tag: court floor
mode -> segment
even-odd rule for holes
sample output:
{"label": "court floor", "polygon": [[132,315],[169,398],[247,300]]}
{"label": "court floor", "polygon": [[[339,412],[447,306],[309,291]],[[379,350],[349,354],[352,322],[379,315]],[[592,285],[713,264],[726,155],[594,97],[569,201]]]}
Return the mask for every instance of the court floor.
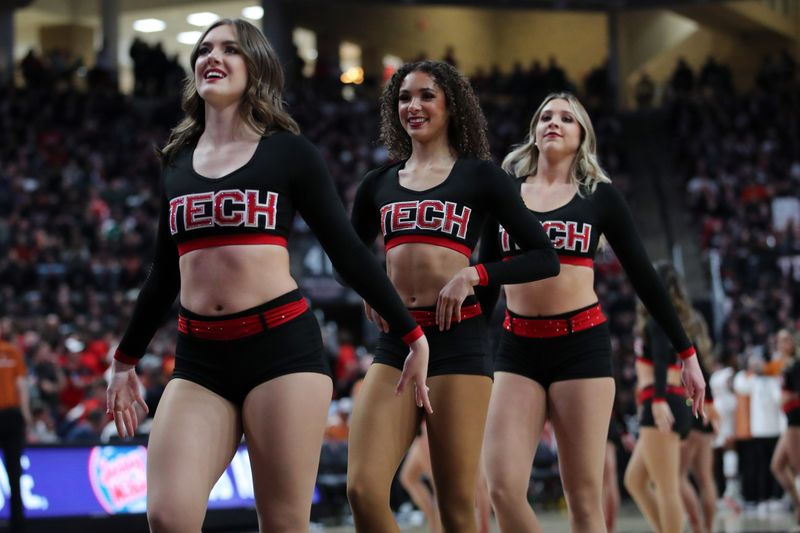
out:
{"label": "court floor", "polygon": [[[788,511],[763,508],[745,512],[736,513],[728,510],[721,510],[718,514],[714,531],[718,533],[794,532],[800,533],[800,526],[793,522],[792,516]],[[624,504],[620,512],[617,527],[617,533],[647,533],[652,531],[633,504]],[[554,510],[539,513],[543,529],[546,533],[568,533],[569,529],[565,512]],[[311,531],[330,533],[351,533],[356,530],[352,527],[325,527],[319,526]],[[410,533],[421,533],[429,531],[426,527],[407,523],[401,526],[402,531]],[[492,533],[499,532],[497,525],[493,523]],[[410,517],[404,522],[414,522],[415,515]]]}

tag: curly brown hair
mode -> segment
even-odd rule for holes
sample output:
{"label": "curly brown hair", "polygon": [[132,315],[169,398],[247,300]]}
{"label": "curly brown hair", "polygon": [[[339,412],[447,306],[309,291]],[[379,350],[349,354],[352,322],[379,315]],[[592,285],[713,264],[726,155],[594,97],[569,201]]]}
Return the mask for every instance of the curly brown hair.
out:
{"label": "curly brown hair", "polygon": [[469,82],[450,64],[439,61],[422,61],[405,64],[397,70],[385,88],[380,99],[381,126],[380,140],[387,148],[391,157],[398,159],[406,159],[411,156],[412,146],[410,138],[400,122],[398,108],[400,86],[407,75],[412,72],[423,72],[429,74],[440,89],[444,92],[446,105],[449,113],[448,128],[448,138],[450,146],[457,152],[458,156],[486,160],[491,159],[487,134],[488,127],[477,97]]}

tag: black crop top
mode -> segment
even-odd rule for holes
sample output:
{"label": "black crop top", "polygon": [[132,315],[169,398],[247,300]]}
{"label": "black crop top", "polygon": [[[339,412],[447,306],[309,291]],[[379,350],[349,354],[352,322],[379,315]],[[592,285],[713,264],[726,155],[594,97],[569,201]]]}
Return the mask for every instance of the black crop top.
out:
{"label": "black crop top", "polygon": [[662,399],[666,398],[667,376],[668,368],[673,368],[678,367],[678,355],[670,343],[669,339],[656,321],[651,318],[647,322],[643,334],[643,352],[652,363],[654,368],[654,386],[655,392],[654,399]]}
{"label": "black crop top", "polygon": [[167,201],[167,216],[170,234],[177,246],[180,255],[202,248],[234,244],[275,244],[286,246],[295,210],[290,191],[290,175],[274,164],[282,144],[274,141],[273,136],[261,138],[251,159],[242,167],[220,178],[207,178],[194,171],[192,160],[194,149],[183,149],[163,171],[163,186]]}
{"label": "black crop top", "polygon": [[[601,234],[605,236],[627,274],[637,294],[651,314],[666,331],[673,345],[683,359],[691,357],[695,352],[684,330],[667,292],[652,265],[636,229],[636,225],[625,201],[616,189],[608,183],[599,183],[593,194],[582,190],[583,196],[577,194],[564,206],[545,212],[533,212],[545,226],[562,263],[573,264],[593,268],[593,261]],[[518,246],[512,237],[501,228],[502,223],[490,222],[485,230],[480,253],[480,261],[509,260],[519,254]],[[493,306],[497,296],[488,292],[481,299],[482,306],[487,305]],[[517,196],[525,178],[515,178]]]}
{"label": "black crop top", "polygon": [[800,362],[795,360],[784,370],[783,381],[783,390],[800,395]]}
{"label": "black crop top", "polygon": [[[138,297],[131,321],[118,349],[117,359],[134,364],[144,353],[153,335],[178,294],[180,285],[179,254],[205,247],[231,244],[286,243],[296,210],[300,212],[343,278],[389,322],[391,328],[410,343],[421,333],[379,264],[355,234],[324,163],[315,147],[304,137],[287,132],[277,132],[261,139],[254,155],[243,167],[219,179],[204,178],[193,171],[191,161],[192,149],[183,150],[162,172],[163,197],[154,257],[151,269]],[[265,271],[265,284],[270,274]]]}
{"label": "black crop top", "polygon": [[480,285],[527,282],[557,275],[559,266],[551,244],[535,216],[528,211],[515,190],[511,178],[497,166],[488,161],[458,158],[446,180],[436,186],[422,191],[410,190],[399,184],[399,171],[404,165],[405,161],[371,170],[365,177],[356,193],[351,220],[362,241],[368,245],[373,243],[379,232],[383,235],[386,249],[405,243],[425,243],[452,249],[470,257],[481,233],[482,226],[490,213],[510,229],[521,245],[522,251],[511,261],[475,265],[481,277]]}

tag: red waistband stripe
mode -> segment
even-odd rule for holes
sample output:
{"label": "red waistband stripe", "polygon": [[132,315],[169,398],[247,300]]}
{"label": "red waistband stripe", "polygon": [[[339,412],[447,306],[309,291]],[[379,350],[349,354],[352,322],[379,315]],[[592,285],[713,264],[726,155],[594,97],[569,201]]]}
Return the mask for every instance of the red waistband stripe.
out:
{"label": "red waistband stripe", "polygon": [[[654,361],[644,356],[636,356],[636,362],[644,364],[650,366],[654,366]],[[677,364],[672,364],[668,365],[668,370],[674,370],[681,371],[682,367]]]}
{"label": "red waistband stripe", "polygon": [[228,341],[253,335],[269,329],[275,328],[296,318],[308,310],[308,305],[304,298],[263,312],[239,317],[219,320],[190,319],[181,314],[178,318],[178,331],[183,334],[198,338],[207,340]]}
{"label": "red waistband stripe", "polygon": [[800,399],[793,399],[788,401],[783,404],[783,411],[788,414],[791,411],[795,409],[800,409]]}
{"label": "red waistband stripe", "polygon": [[229,235],[204,237],[191,240],[178,245],[179,255],[183,255],[189,252],[200,249],[230,245],[275,245],[287,247],[287,238],[277,235],[253,234],[241,234],[239,235]]}
{"label": "red waistband stripe", "polygon": [[549,338],[563,336],[591,328],[606,322],[606,318],[599,304],[567,318],[556,319],[540,318],[529,318],[511,317],[507,310],[503,328],[515,335],[530,338]]}
{"label": "red waistband stripe", "polygon": [[579,257],[559,255],[558,257],[560,264],[588,267],[589,268],[594,268],[594,262],[592,258],[584,257]]}
{"label": "red waistband stripe", "polygon": [[470,258],[472,254],[472,249],[467,245],[444,238],[426,235],[404,235],[395,237],[385,243],[385,250],[387,251],[402,244],[411,243],[418,243],[429,244],[454,250]]}
{"label": "red waistband stripe", "polygon": [[[655,398],[656,394],[654,385],[649,385],[638,393],[637,399],[639,403],[643,403],[643,402],[654,398],[654,401],[663,401],[665,398]],[[681,386],[668,385],[666,388],[666,394],[676,395],[682,397],[687,397],[686,389]]]}

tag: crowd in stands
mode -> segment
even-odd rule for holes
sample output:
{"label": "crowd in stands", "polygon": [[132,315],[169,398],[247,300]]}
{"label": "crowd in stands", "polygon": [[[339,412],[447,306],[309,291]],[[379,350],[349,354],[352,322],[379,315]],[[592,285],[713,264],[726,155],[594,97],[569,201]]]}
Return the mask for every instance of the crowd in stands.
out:
{"label": "crowd in stands", "polygon": [[[110,436],[105,408],[105,376],[114,348],[130,316],[138,288],[146,277],[159,211],[158,164],[153,148],[164,144],[168,130],[181,117],[176,92],[172,92],[146,68],[136,67],[136,89],[130,97],[104,83],[77,90],[62,69],[57,70],[32,56],[22,62],[26,86],[0,88],[0,312],[8,337],[23,350],[28,364],[34,420],[28,435],[31,443],[84,442]],[[796,329],[800,294],[800,209],[795,192],[800,181],[800,97],[796,66],[787,54],[764,64],[752,91],[734,91],[729,68],[709,60],[696,76],[684,61],[677,67],[669,89],[676,172],[685,178],[691,216],[695,218],[704,248],[720,251],[728,317],[719,342],[721,359],[737,368],[744,368],[746,354],[757,352],[769,359],[768,341],[779,328]],[[471,77],[490,125],[491,148],[496,162],[526,134],[532,113],[547,93],[562,90],[578,91],[590,111],[600,144],[600,162],[625,194],[631,189],[620,115],[614,110],[606,65],[592,71],[581,88],[569,79],[553,57],[545,68],[536,60],[527,69],[518,63],[510,73],[476,71]],[[325,89],[329,82],[295,80],[287,97],[290,110],[307,137],[320,149],[346,205],[350,203],[361,175],[387,160],[387,152],[377,144],[378,106],[376,94],[360,95],[350,102]],[[636,298],[611,250],[605,250],[597,260],[597,292],[611,323],[620,410],[630,414],[634,409],[633,330]],[[336,379],[336,402],[332,406],[328,440],[346,441],[350,399],[369,362],[369,349],[352,332],[319,314]],[[152,416],[174,364],[175,322],[171,317],[157,334],[139,368]],[[643,75],[636,92],[640,108],[653,106],[653,81]],[[173,74],[170,86],[179,87],[180,67],[163,57],[164,70]],[[161,57],[164,52],[140,43],[130,55]],[[295,234],[307,233],[299,218]],[[776,216],[777,201],[788,215]],[[45,83],[54,76],[62,83]]]}

